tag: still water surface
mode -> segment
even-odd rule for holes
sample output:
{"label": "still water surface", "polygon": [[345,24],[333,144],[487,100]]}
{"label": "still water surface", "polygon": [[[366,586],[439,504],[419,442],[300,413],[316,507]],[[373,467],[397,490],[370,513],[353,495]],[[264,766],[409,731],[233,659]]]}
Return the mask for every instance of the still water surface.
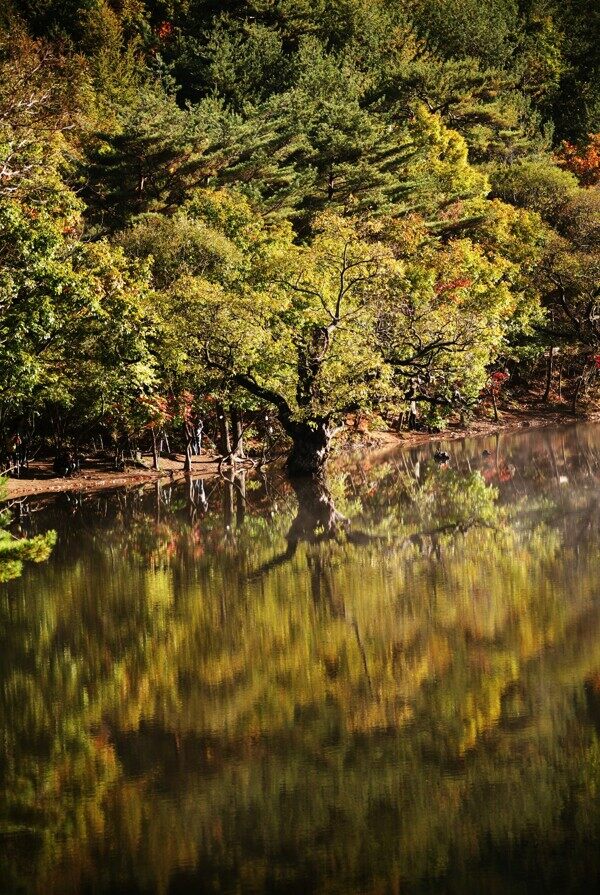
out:
{"label": "still water surface", "polygon": [[357,467],[330,480],[330,499],[304,492],[297,496],[284,478],[253,479],[79,498],[62,495],[27,522],[30,532],[56,528],[60,538],[51,559],[0,590],[0,893],[181,895],[195,893],[559,893],[596,891],[600,866],[600,428],[574,427],[452,443],[447,468],[433,464],[431,445]]}

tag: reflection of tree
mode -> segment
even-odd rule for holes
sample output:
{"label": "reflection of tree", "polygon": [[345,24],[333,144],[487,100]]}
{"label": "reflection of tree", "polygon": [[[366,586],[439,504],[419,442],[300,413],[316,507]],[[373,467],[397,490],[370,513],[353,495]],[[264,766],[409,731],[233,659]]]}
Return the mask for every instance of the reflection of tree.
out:
{"label": "reflection of tree", "polygon": [[[466,882],[470,861],[487,863],[511,848],[515,866],[529,872],[564,847],[592,841],[600,823],[591,787],[598,778],[598,742],[583,684],[600,669],[599,614],[590,601],[600,570],[596,530],[584,526],[584,540],[574,545],[572,520],[588,518],[592,498],[582,489],[521,496],[509,503],[475,471],[431,467],[421,461],[418,470],[393,463],[331,481],[325,507],[291,493],[283,482],[270,483],[271,498],[250,478],[245,484],[244,515],[238,513],[242,484],[206,490],[211,510],[191,517],[188,491],[138,496],[102,505],[102,513],[82,516],[78,537],[66,533],[51,564],[26,573],[1,602],[0,696],[2,829],[18,830],[5,871],[24,889],[66,893],[82,890],[93,878],[98,891],[116,891],[134,875],[140,890],[167,891],[170,877],[197,890],[362,891],[403,887],[448,871]],[[31,835],[39,843],[36,860],[18,864],[18,855],[31,854]],[[535,856],[525,846],[529,834],[546,843]],[[594,869],[591,850],[580,871]],[[523,482],[539,474],[533,463]]]}
{"label": "reflection of tree", "polygon": [[[258,577],[291,560],[301,543],[313,545],[334,541],[363,547],[372,544],[393,546],[399,548],[416,546],[423,552],[439,552],[445,536],[465,533],[472,527],[492,525],[495,518],[494,505],[495,491],[486,485],[479,475],[460,476],[449,470],[429,467],[422,481],[416,483],[406,476],[391,476],[389,481],[379,481],[377,502],[368,493],[364,504],[355,500],[352,508],[356,514],[360,508],[359,526],[353,526],[351,519],[337,510],[331,489],[322,477],[293,479],[292,484],[297,502],[296,514],[286,537],[287,546],[285,551],[271,559],[254,573]],[[409,526],[404,523],[407,508],[411,509]]]}
{"label": "reflection of tree", "polygon": [[301,543],[315,545],[328,540],[337,538],[343,530],[347,529],[347,521],[336,509],[332,495],[324,479],[320,477],[295,478],[291,482],[297,501],[297,510],[286,536],[286,549],[253,572],[253,577],[259,577],[288,562],[293,559]]}

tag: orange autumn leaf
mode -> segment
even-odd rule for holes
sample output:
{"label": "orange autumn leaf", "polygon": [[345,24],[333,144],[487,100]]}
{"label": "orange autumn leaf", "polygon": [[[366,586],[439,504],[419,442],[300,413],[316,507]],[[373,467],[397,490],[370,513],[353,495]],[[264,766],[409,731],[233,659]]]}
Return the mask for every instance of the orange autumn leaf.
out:
{"label": "orange autumn leaf", "polygon": [[589,134],[589,141],[586,147],[581,148],[564,140],[557,156],[558,163],[577,176],[583,186],[592,186],[600,182],[600,133]]}

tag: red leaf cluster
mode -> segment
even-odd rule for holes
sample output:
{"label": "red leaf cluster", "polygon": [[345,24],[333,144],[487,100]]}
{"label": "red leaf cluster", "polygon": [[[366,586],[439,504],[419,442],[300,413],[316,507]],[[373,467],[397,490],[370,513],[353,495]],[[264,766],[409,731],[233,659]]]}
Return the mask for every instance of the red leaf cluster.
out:
{"label": "red leaf cluster", "polygon": [[167,21],[163,21],[157,26],[156,31],[157,36],[160,40],[164,40],[171,36],[173,32],[173,26],[171,22]]}
{"label": "red leaf cluster", "polygon": [[600,183],[600,133],[589,134],[589,142],[583,149],[571,143],[564,141],[557,156],[558,163],[577,176],[581,183],[585,186],[591,186]]}
{"label": "red leaf cluster", "polygon": [[168,398],[158,395],[150,397],[142,396],[138,399],[139,403],[145,407],[149,418],[149,422],[146,427],[151,428],[156,425],[163,425],[174,417],[170,408]]}
{"label": "red leaf cluster", "polygon": [[438,295],[444,292],[451,291],[461,288],[465,288],[472,285],[472,280],[467,278],[459,278],[454,280],[442,283],[438,283],[435,287],[435,293]]}

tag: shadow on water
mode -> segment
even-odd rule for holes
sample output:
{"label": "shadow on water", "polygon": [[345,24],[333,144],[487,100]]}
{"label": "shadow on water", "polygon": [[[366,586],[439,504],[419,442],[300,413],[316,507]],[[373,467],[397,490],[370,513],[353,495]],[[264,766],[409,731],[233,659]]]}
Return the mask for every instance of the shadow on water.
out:
{"label": "shadow on water", "polygon": [[[229,479],[102,495],[62,495],[45,507],[33,500],[17,525],[27,534],[57,528],[59,541],[48,563],[28,569],[0,592],[0,891],[10,893],[173,893],[588,892],[599,878],[600,793],[600,532],[598,526],[600,432],[594,427],[573,427],[418,448],[350,466],[324,483],[230,474]],[[432,461],[437,446],[451,454],[446,466]]]}

